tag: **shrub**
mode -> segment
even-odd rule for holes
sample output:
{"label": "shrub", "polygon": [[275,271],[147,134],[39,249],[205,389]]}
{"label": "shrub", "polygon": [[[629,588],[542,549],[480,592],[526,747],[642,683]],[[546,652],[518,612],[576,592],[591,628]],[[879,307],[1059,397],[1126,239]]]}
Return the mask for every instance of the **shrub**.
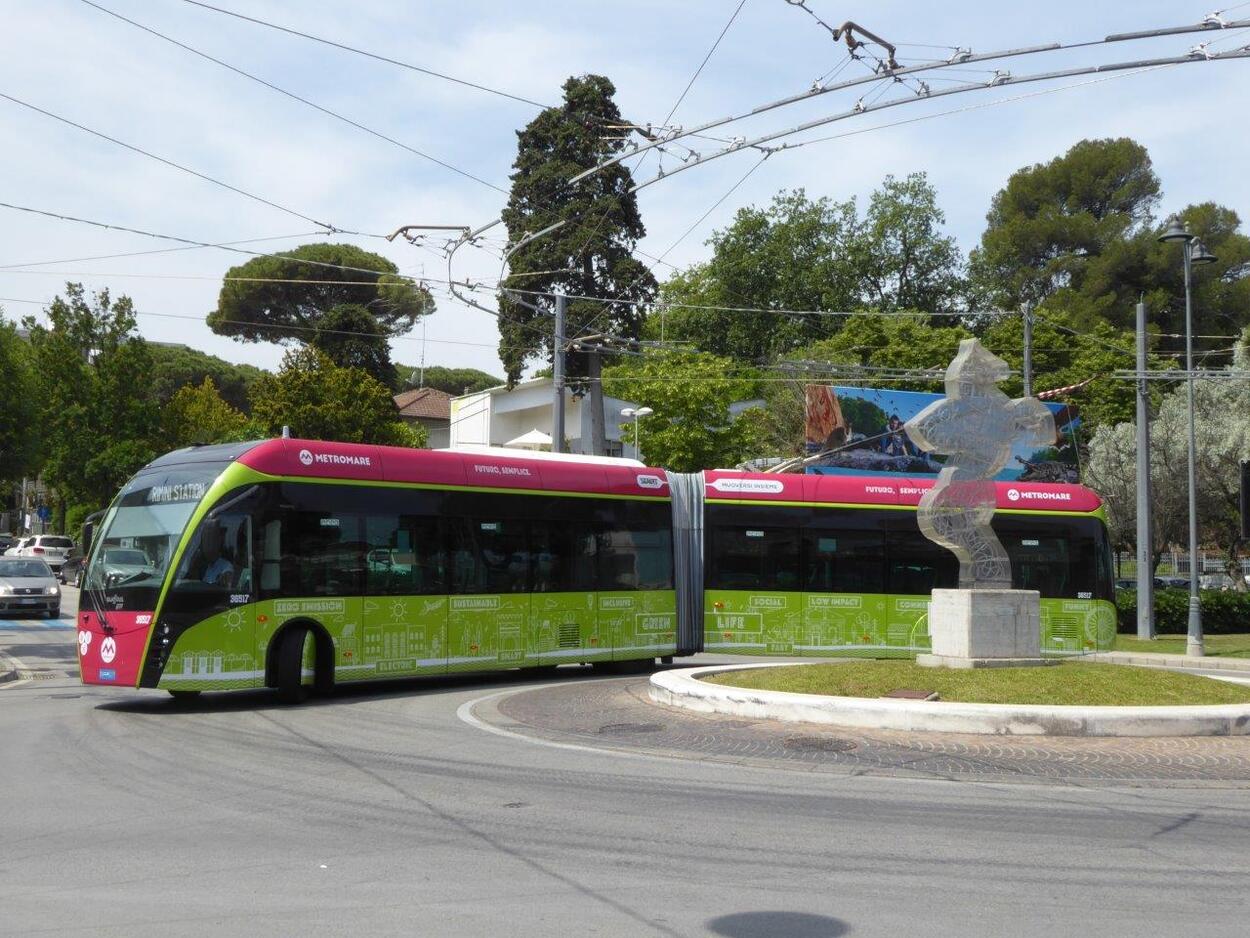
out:
{"label": "shrub", "polygon": [[[1204,634],[1230,634],[1250,631],[1250,593],[1230,591],[1200,591],[1200,602]],[[1188,591],[1183,589],[1160,589],[1155,591],[1155,624],[1157,634],[1186,634],[1188,630]],[[1136,634],[1137,591],[1117,591],[1118,631],[1122,634]]]}

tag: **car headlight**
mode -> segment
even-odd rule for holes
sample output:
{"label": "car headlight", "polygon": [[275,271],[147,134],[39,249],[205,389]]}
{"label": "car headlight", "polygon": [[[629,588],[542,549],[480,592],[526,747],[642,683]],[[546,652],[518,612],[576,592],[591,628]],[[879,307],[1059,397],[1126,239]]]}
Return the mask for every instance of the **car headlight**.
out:
{"label": "car headlight", "polygon": [[4,585],[0,585],[0,595],[11,595],[13,591],[12,587]]}
{"label": "car headlight", "polygon": [[54,585],[45,588],[45,594],[50,595],[57,595],[60,591],[58,585]]}

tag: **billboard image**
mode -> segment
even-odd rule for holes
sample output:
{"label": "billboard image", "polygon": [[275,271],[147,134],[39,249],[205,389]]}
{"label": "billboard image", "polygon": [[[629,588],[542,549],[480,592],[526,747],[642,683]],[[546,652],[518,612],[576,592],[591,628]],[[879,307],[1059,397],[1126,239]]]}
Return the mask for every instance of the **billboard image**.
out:
{"label": "billboard image", "polygon": [[[942,394],[884,389],[808,385],[806,389],[806,453],[817,458],[805,465],[808,473],[855,475],[874,475],[891,472],[910,475],[937,475],[945,457],[919,450],[907,435],[902,425],[930,404],[943,398]],[[1075,483],[1080,480],[1074,438],[1080,419],[1073,406],[1045,401],[1054,416],[1057,433],[1053,445],[1039,448],[1025,445],[1014,447],[1008,464],[995,478],[1001,481],[1022,481]]]}

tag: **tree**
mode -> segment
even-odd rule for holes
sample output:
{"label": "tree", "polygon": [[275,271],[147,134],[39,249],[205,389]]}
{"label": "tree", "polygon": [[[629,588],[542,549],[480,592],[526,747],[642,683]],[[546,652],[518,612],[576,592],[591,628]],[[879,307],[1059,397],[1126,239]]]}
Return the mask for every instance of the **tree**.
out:
{"label": "tree", "polygon": [[[504,380],[479,370],[471,368],[452,368],[434,365],[425,367],[423,373],[423,386],[437,389],[454,396],[481,391],[505,384]],[[395,366],[397,377],[392,386],[397,393],[410,388],[416,385],[419,366],[397,364]]]}
{"label": "tree", "polygon": [[424,446],[426,434],[423,427],[411,427],[398,420],[390,389],[360,369],[338,367],[323,353],[311,345],[287,352],[277,375],[264,375],[252,388],[252,418],[263,433],[273,436],[280,434],[283,426],[288,426],[293,434],[301,438],[405,446]]}
{"label": "tree", "polygon": [[246,416],[221,398],[211,377],[205,377],[200,386],[187,385],[177,391],[162,412],[162,423],[168,447],[174,449],[197,444],[216,443],[242,439],[247,434],[248,424]]}
{"label": "tree", "polygon": [[340,367],[361,369],[387,386],[395,384],[396,372],[389,356],[389,348],[384,331],[373,315],[362,305],[353,303],[336,305],[321,318],[309,342],[322,351]]}
{"label": "tree", "polygon": [[950,313],[961,305],[965,288],[962,272],[963,260],[953,237],[941,235],[940,230],[947,220],[937,204],[936,192],[924,173],[912,173],[900,182],[890,175],[872,195],[865,219],[855,239],[864,298],[867,304],[885,310],[911,309],[932,314]]}
{"label": "tree", "polygon": [[35,375],[31,366],[29,350],[17,334],[15,325],[0,318],[0,401],[4,402],[0,409],[0,483],[17,480],[33,472],[36,467],[39,453],[38,408],[39,393]]}
{"label": "tree", "polygon": [[40,384],[41,425],[46,457],[43,473],[61,497],[58,522],[63,525],[66,500],[103,508],[129,476],[157,455],[162,444],[157,404],[149,385],[152,363],[147,343],[135,333],[135,319],[130,299],[122,295],[114,302],[106,289],[88,297],[80,284],[68,283],[65,297],[57,297],[45,312],[50,322],[46,327],[30,316],[23,322],[29,330]]}
{"label": "tree", "polygon": [[[215,310],[208,314],[207,323],[214,332],[248,341],[324,343],[326,354],[346,356],[340,364],[350,367],[352,356],[360,357],[360,346],[368,346],[370,358],[390,361],[386,338],[409,330],[419,318],[433,312],[434,300],[424,287],[398,275],[398,268],[384,257],[347,244],[310,244],[273,256],[258,257],[227,271]],[[336,330],[346,320],[360,326],[359,312],[332,314],[341,305],[363,308],[372,321],[349,331],[358,333],[349,344]]]}
{"label": "tree", "polygon": [[1149,225],[1160,196],[1160,184],[1145,148],[1128,138],[1080,141],[1059,158],[1017,171],[993,198],[980,248],[973,251],[969,262],[974,280],[989,303],[1009,309],[1023,302],[1037,303],[1064,287],[1080,288],[1090,258],[1098,256],[1112,244]]}
{"label": "tree", "polygon": [[[604,394],[650,406],[655,414],[639,419],[639,443],[647,463],[682,472],[735,465],[758,454],[757,421],[732,419],[730,404],[759,397],[758,373],[723,357],[656,351],[605,370]],[[632,420],[620,428],[633,432]]]}
{"label": "tree", "polygon": [[946,219],[936,204],[936,193],[922,172],[900,181],[888,176],[873,194],[862,220],[855,201],[810,200],[803,190],[779,193],[767,209],[741,208],[729,228],[712,235],[713,258],[675,275],[664,284],[659,315],[649,318],[647,338],[691,341],[703,350],[751,363],[763,362],[837,334],[845,320],[839,316],[781,314],[777,310],[845,312],[871,308],[889,311],[913,309],[937,318],[960,307],[964,290],[963,260],[952,238],[939,232]]}
{"label": "tree", "polygon": [[[780,315],[771,310],[847,310],[859,306],[860,279],[853,260],[858,223],[854,201],[835,203],[826,198],[811,200],[801,190],[777,193],[768,209],[740,208],[729,228],[711,235],[712,259],[672,276],[663,286],[660,311],[648,324],[648,338],[693,341],[701,350],[745,362],[760,363],[831,334],[839,325],[833,317]],[[706,307],[737,307],[748,312]]]}
{"label": "tree", "polygon": [[[637,338],[643,317],[641,307],[655,296],[656,282],[649,269],[632,256],[635,245],[645,233],[629,170],[621,163],[572,184],[569,179],[619,153],[624,145],[613,126],[624,123],[613,98],[615,86],[601,75],[568,78],[563,87],[564,101],[561,107],[546,109],[518,133],[518,147],[509,199],[502,216],[512,243],[519,246],[509,259],[510,270],[499,299],[500,356],[510,384],[517,382],[530,359],[550,356],[553,338],[551,327],[552,292],[562,291],[576,298],[568,303],[565,334],[572,337],[592,331]],[[568,374],[575,377],[588,373],[585,353],[568,355]],[[527,234],[536,233],[560,221],[561,228],[522,244]],[[526,294],[508,294],[509,290],[533,291]],[[539,308],[525,306],[516,297]]]}
{"label": "tree", "polygon": [[[1244,380],[1226,377],[1203,380],[1195,384],[1196,496],[1202,541],[1216,544],[1224,554],[1227,568],[1235,583],[1242,584],[1239,559],[1240,527],[1239,499],[1240,461],[1250,458],[1250,390]],[[1151,462],[1153,535],[1152,552],[1155,563],[1167,546],[1188,540],[1188,398],[1186,386],[1180,384],[1164,397],[1151,426]],[[1128,549],[1136,543],[1136,428],[1130,422],[1100,428],[1091,442],[1085,479],[1106,499],[1111,530],[1116,545]],[[1233,370],[1240,373],[1250,367],[1250,334],[1240,342]]]}
{"label": "tree", "polygon": [[248,392],[252,383],[264,373],[260,368],[246,364],[236,364],[183,345],[154,345],[149,345],[149,354],[152,360],[151,387],[157,400],[162,406],[168,404],[179,389],[185,386],[202,384],[206,378],[211,378],[222,399],[232,407],[245,413],[250,410]]}

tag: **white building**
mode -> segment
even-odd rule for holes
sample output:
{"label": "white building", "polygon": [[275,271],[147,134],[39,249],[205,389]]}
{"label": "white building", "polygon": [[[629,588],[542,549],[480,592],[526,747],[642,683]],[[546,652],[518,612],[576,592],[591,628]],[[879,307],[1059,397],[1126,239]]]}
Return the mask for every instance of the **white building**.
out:
{"label": "white building", "polygon": [[[552,378],[541,378],[520,383],[511,389],[501,386],[476,393],[453,398],[450,403],[450,448],[470,444],[500,446],[533,430],[551,435],[553,430],[554,391]],[[567,452],[581,454],[592,454],[590,396],[575,397],[567,387],[565,393],[565,437],[568,443]],[[629,422],[620,416],[621,410],[638,404],[610,397],[604,397],[606,455],[635,458],[630,431],[621,431],[621,424]]]}

